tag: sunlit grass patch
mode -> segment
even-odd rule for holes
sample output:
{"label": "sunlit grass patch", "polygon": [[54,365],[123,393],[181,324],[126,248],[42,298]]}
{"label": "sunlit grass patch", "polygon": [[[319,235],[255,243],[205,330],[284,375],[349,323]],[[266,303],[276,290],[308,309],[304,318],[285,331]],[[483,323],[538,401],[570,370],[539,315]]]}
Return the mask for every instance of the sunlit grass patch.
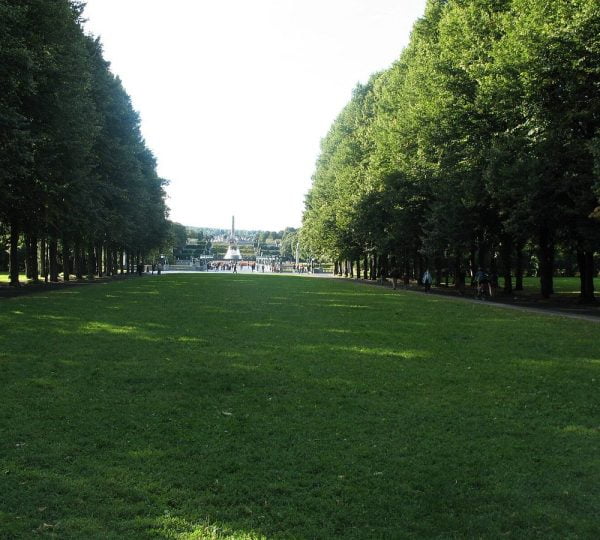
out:
{"label": "sunlit grass patch", "polygon": [[[580,277],[555,277],[553,280],[553,284],[554,292],[560,295],[568,295],[568,296],[580,294]],[[523,284],[525,292],[530,293],[539,293],[540,289],[540,277],[523,277]],[[600,277],[596,277],[594,280],[594,287],[596,292],[600,291]],[[500,276],[499,283],[500,288],[504,286],[504,279]],[[513,279],[513,288],[515,284]]]}
{"label": "sunlit grass patch", "polygon": [[278,276],[195,275],[157,275],[79,289],[76,296],[54,291],[45,297],[23,297],[0,300],[0,383],[2,387],[0,426],[0,537],[117,538],[376,538],[419,537],[598,537],[596,510],[600,501],[599,423],[600,325],[525,313],[337,281]]}
{"label": "sunlit grass patch", "polygon": [[[4,272],[0,272],[0,284],[8,284],[10,281],[10,276],[8,273]],[[27,282],[27,278],[25,274],[19,274],[19,281],[22,282]]]}

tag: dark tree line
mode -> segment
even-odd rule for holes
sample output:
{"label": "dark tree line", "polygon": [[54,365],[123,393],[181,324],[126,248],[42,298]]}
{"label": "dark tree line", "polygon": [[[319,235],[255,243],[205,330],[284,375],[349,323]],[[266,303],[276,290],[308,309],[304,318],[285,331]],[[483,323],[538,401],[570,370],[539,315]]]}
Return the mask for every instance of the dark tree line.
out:
{"label": "dark tree line", "polygon": [[429,0],[424,17],[415,24],[409,45],[390,69],[374,75],[366,85],[359,85],[323,141],[305,209],[302,232],[303,243],[317,256],[333,258],[339,271],[376,278],[395,266],[417,278],[426,266],[434,270],[438,281],[452,279],[457,286],[480,265],[504,277],[506,293],[521,288],[524,267],[534,253],[543,296],[552,295],[558,256],[576,262],[581,281],[581,300],[594,300],[595,257],[600,249],[600,4],[594,0]]}
{"label": "dark tree line", "polygon": [[118,77],[111,73],[109,63],[104,59],[100,41],[84,33],[82,26],[83,3],[69,0],[0,0],[0,232],[9,239],[11,284],[18,285],[18,276],[22,263],[18,255],[24,251],[27,276],[35,281],[41,276],[54,282],[63,271],[65,281],[71,273],[79,278],[131,270],[149,250],[160,245],[169,233],[164,187],[166,182],[157,175],[155,158],[147,147],[140,132],[140,119]]}

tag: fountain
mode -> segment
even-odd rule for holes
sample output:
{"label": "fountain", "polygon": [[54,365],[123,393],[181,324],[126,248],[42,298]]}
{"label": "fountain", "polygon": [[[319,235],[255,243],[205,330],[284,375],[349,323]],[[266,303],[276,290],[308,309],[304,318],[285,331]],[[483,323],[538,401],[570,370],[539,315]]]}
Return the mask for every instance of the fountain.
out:
{"label": "fountain", "polygon": [[238,246],[237,245],[237,241],[235,235],[234,220],[234,216],[232,216],[232,222],[231,231],[229,239],[229,246],[227,250],[225,257],[224,255],[224,260],[241,261],[242,257]]}

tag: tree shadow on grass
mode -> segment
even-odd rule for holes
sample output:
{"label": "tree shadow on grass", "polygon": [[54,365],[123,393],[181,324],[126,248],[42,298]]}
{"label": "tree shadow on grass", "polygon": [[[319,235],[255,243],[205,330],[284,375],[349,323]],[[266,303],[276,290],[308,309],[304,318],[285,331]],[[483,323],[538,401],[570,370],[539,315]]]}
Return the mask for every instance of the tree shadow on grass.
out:
{"label": "tree shadow on grass", "polygon": [[[343,282],[332,286],[305,280],[266,280],[262,277],[216,286],[214,281],[178,277],[173,284],[124,282],[101,297],[87,289],[75,298],[52,296],[46,304],[18,298],[1,316],[3,411],[2,429],[3,517],[9,535],[47,534],[62,537],[176,537],[180,535],[254,537],[376,538],[404,536],[532,534],[589,536],[595,531],[594,508],[598,500],[597,434],[592,427],[599,396],[592,379],[600,369],[592,334],[579,325],[570,327],[572,342],[564,344],[558,326],[525,316],[526,340],[512,316],[396,295],[356,294]],[[275,312],[264,301],[272,296],[287,299]],[[500,334],[489,334],[490,320]],[[13,311],[21,313],[15,325]]]}

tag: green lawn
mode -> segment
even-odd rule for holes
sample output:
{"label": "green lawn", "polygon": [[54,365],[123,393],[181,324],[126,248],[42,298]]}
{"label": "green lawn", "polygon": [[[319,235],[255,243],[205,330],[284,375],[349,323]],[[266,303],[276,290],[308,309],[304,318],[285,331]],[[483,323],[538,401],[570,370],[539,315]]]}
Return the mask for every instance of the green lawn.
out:
{"label": "green lawn", "polygon": [[9,538],[315,538],[596,538],[600,535],[600,324],[517,312],[487,305],[332,280],[285,276],[196,274],[153,276],[0,300],[0,538]]}
{"label": "green lawn", "polygon": [[[10,278],[8,273],[4,272],[4,273],[0,272],[0,284],[7,284],[10,282]],[[28,282],[27,281],[27,278],[25,274],[20,274],[19,276],[19,280],[24,283]]]}
{"label": "green lawn", "polygon": [[[554,291],[558,294],[574,295],[576,296],[580,294],[580,277],[555,277],[553,280]],[[524,291],[527,293],[531,293],[535,294],[540,292],[540,278],[536,277],[526,277],[523,279]],[[594,278],[594,286],[596,294],[600,293],[600,278]],[[502,288],[504,284],[504,278],[499,278],[499,287]],[[513,278],[513,288],[515,285],[515,281]]]}
{"label": "green lawn", "polygon": [[[0,284],[7,284],[10,282],[10,278],[9,274],[5,272],[3,273],[0,272]],[[26,274],[22,273],[19,276],[19,280],[22,285],[27,284],[29,280],[28,279]],[[71,280],[75,280],[77,276],[70,274]],[[44,277],[40,276],[40,282],[44,282]],[[61,282],[62,280],[63,274],[61,272],[60,277]]]}

